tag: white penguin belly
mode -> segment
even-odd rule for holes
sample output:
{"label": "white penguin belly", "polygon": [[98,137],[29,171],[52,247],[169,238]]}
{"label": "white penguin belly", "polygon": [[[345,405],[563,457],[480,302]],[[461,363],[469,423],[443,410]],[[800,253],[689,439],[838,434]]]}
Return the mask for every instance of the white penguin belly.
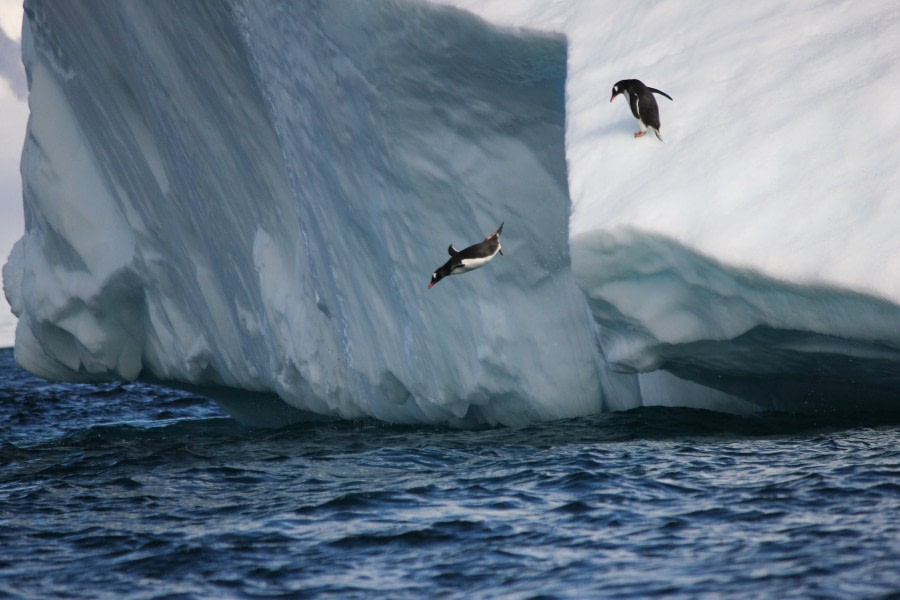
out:
{"label": "white penguin belly", "polygon": [[493,259],[496,255],[496,251],[493,255],[480,258],[468,258],[461,261],[462,265],[454,269],[454,273],[465,273],[476,269],[484,265]]}

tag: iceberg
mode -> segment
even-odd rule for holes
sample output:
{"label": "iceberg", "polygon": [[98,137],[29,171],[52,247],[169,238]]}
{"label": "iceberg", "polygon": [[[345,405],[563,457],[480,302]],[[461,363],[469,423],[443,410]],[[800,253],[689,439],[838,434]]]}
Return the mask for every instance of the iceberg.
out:
{"label": "iceberg", "polygon": [[[896,408],[900,384],[900,245],[896,237],[897,142],[892,139],[900,114],[886,99],[900,83],[896,62],[900,25],[887,6],[799,7],[776,2],[696,8],[673,2],[634,6],[607,2],[412,2],[273,3],[251,0],[95,4],[28,0],[21,44],[29,85],[30,118],[21,163],[26,229],[3,269],[4,291],[16,317],[16,361],[38,376],[61,380],[144,379],[203,390],[244,423],[275,425],[303,419],[368,417],[390,422],[512,426],[658,403],[732,411]],[[633,120],[623,104],[607,103],[612,82],[637,76],[673,95],[661,108],[664,140],[632,138]],[[504,253],[483,268],[427,289],[432,271],[447,259],[447,247],[482,239],[504,221]]]}

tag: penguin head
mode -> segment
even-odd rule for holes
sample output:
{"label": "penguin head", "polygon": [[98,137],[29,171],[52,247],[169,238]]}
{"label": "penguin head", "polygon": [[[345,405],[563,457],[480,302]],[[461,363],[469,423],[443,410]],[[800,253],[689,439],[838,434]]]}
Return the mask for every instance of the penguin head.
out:
{"label": "penguin head", "polygon": [[451,274],[453,269],[453,265],[451,265],[451,261],[449,261],[434,272],[428,287],[430,289],[443,278]]}
{"label": "penguin head", "polygon": [[632,86],[632,79],[624,79],[615,83],[617,84],[613,86],[613,92],[609,99],[611,103],[620,94],[625,94],[625,98],[631,98],[631,93],[634,88]]}
{"label": "penguin head", "polygon": [[612,87],[612,94],[611,92],[610,103],[614,100],[616,96],[625,92],[622,86],[622,82],[621,81],[617,83]]}

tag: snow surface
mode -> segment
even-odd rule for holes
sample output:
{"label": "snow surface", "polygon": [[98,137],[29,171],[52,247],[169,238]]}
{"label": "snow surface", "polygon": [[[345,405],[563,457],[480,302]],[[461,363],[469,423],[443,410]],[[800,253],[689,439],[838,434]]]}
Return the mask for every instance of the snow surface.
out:
{"label": "snow surface", "polygon": [[[900,224],[898,152],[900,12],[883,3],[648,3],[455,0],[455,7],[410,2],[272,3],[262,1],[117,3],[100,13],[89,0],[59,3],[28,1],[22,51],[29,77],[31,117],[22,161],[27,230],[4,267],[4,290],[17,317],[16,358],[34,373],[53,379],[147,378],[204,389],[245,422],[275,424],[299,418],[370,416],[388,421],[513,425],[657,403],[736,411],[896,407],[900,384]],[[608,103],[612,83],[633,76],[672,95],[674,102],[659,98],[663,138],[632,138],[636,127],[624,101]],[[503,221],[504,254],[482,269],[426,289],[431,272],[446,260],[446,246],[476,243]]]}

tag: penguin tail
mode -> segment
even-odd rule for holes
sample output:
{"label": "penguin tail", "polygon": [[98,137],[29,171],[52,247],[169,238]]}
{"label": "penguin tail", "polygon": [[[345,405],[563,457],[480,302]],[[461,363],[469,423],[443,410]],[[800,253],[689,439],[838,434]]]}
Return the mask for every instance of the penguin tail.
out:
{"label": "penguin tail", "polygon": [[654,129],[654,132],[656,136],[661,142],[665,143],[658,129]]}

